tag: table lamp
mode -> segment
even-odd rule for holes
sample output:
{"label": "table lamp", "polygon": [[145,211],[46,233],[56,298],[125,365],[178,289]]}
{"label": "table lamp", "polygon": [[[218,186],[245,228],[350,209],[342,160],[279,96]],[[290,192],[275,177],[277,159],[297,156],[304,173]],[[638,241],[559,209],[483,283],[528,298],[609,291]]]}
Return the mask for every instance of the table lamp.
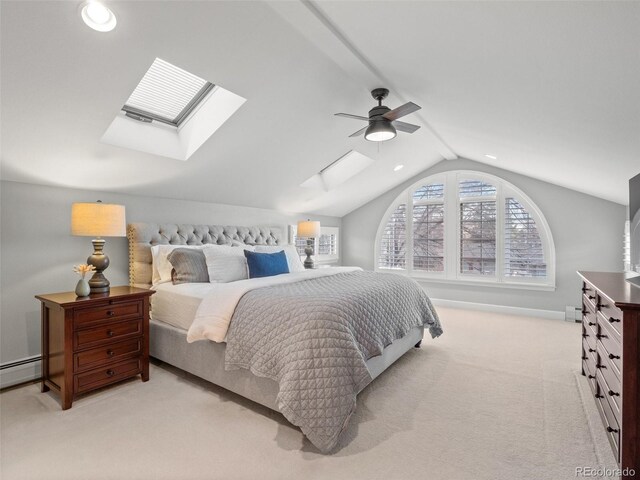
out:
{"label": "table lamp", "polygon": [[304,221],[298,222],[297,229],[297,236],[301,238],[307,238],[307,245],[305,249],[306,258],[304,262],[304,266],[306,269],[310,269],[314,268],[314,263],[311,257],[314,253],[313,249],[314,239],[320,236],[321,230],[320,221]]}
{"label": "table lamp", "polygon": [[89,281],[90,293],[109,293],[110,283],[102,272],[109,266],[109,258],[103,252],[105,241],[102,237],[122,237],[126,235],[125,207],[121,205],[103,203],[99,200],[94,203],[72,203],[71,222],[71,233],[75,236],[90,236],[95,237],[92,241],[94,249],[93,254],[87,258],[87,264],[95,266],[95,273]]}

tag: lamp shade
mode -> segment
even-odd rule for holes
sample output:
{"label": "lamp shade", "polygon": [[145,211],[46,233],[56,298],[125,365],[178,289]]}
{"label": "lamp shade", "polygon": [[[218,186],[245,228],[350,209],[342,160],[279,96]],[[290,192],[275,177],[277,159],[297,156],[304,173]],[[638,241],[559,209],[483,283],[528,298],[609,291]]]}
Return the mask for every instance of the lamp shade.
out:
{"label": "lamp shade", "polygon": [[76,203],[72,204],[71,220],[71,233],[76,236],[113,237],[119,237],[126,236],[126,230],[125,209],[124,205],[108,204],[97,202],[95,203]]}
{"label": "lamp shade", "polygon": [[320,236],[321,232],[321,227],[319,221],[312,221],[309,220],[305,221],[298,222],[297,229],[297,237],[315,238]]}

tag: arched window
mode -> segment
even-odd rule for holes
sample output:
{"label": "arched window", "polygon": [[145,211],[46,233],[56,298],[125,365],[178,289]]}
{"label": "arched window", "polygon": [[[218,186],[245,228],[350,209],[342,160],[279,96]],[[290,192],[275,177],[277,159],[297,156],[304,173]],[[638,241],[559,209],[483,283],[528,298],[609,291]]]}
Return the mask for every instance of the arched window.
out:
{"label": "arched window", "polygon": [[466,171],[454,171],[425,178],[402,193],[388,209],[379,227],[376,242],[376,270],[401,273],[421,278],[451,282],[492,284],[504,286],[551,289],[555,286],[555,252],[552,236],[544,216],[534,203],[519,189],[498,177],[478,172]]}

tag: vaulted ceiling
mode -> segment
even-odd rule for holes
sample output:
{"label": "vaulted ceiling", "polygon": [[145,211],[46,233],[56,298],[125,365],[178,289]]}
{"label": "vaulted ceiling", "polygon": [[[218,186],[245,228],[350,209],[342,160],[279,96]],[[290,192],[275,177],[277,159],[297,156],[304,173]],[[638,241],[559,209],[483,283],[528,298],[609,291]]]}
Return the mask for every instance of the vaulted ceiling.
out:
{"label": "vaulted ceiling", "polygon": [[[617,202],[627,203],[626,181],[640,171],[640,2],[526,2],[276,1],[270,2],[106,1],[119,20],[115,31],[106,34],[87,29],[78,16],[78,1],[1,1],[1,49],[2,179],[341,216],[444,158],[467,157]],[[156,56],[247,98],[246,102],[186,163],[100,143],[101,136]],[[392,108],[410,99],[424,108],[405,119],[423,128],[380,145],[347,136],[362,126],[359,122],[333,116],[337,111],[364,115],[375,104],[368,91],[381,85],[392,89],[386,104]],[[352,149],[372,157],[376,163],[329,193],[299,187],[303,181]],[[406,167],[394,173],[397,163]]]}

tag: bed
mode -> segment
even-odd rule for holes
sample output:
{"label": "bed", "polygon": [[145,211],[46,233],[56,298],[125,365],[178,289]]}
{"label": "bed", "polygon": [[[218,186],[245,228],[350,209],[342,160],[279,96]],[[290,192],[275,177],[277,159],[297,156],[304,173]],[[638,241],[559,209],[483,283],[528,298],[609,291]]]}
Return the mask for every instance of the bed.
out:
{"label": "bed", "polygon": [[[296,411],[286,399],[295,394],[294,403],[299,406],[300,385],[306,385],[312,376],[304,368],[317,360],[309,352],[325,338],[304,338],[291,345],[292,349],[304,347],[303,357],[285,363],[292,371],[287,381],[268,371],[272,356],[285,355],[279,352],[294,335],[282,334],[284,340],[267,339],[268,335],[254,327],[265,313],[256,314],[259,305],[275,302],[264,311],[284,311],[293,298],[304,300],[318,310],[325,310],[325,316],[334,314],[335,305],[344,304],[346,309],[351,308],[351,298],[358,296],[352,285],[373,290],[383,274],[355,271],[360,269],[320,269],[316,271],[282,275],[247,293],[238,286],[253,280],[234,282],[224,286],[229,295],[218,292],[216,303],[236,294],[238,303],[231,303],[233,318],[229,326],[229,339],[188,343],[187,339],[200,319],[198,315],[212,295],[212,289],[221,288],[211,284],[190,284],[174,285],[167,283],[154,286],[150,326],[150,356],[195,375],[285,415],[293,424],[298,425],[309,439],[323,452],[329,452],[337,446],[339,437],[355,407],[355,395],[405,353],[422,341],[425,324],[434,338],[442,332],[437,316],[424,292],[411,291],[413,296],[419,296],[425,322],[414,322],[387,334],[382,344],[369,348],[366,353],[350,347],[336,350],[352,364],[362,363],[361,372],[353,367],[344,376],[327,379],[342,384],[345,379],[356,378],[349,387],[353,392],[345,391],[345,386],[315,384],[305,396],[325,395],[322,406],[315,400],[305,402],[302,411]],[[152,270],[151,247],[155,245],[261,245],[284,246],[286,242],[281,229],[270,227],[252,227],[135,223],[128,226],[130,261],[130,285],[143,288],[151,288]],[[315,290],[329,289],[334,282],[343,282],[341,298],[337,298],[329,305],[312,303],[316,300]],[[343,372],[347,367],[328,360],[328,366],[323,372]],[[317,411],[328,417],[311,425],[307,418],[316,416]],[[404,285],[397,275],[386,275],[385,281]],[[342,338],[326,340],[343,343],[354,333],[348,330]],[[248,359],[267,357],[260,365],[249,364]],[[339,405],[324,405],[339,398],[345,398]],[[380,292],[372,292],[371,298],[380,296]]]}

